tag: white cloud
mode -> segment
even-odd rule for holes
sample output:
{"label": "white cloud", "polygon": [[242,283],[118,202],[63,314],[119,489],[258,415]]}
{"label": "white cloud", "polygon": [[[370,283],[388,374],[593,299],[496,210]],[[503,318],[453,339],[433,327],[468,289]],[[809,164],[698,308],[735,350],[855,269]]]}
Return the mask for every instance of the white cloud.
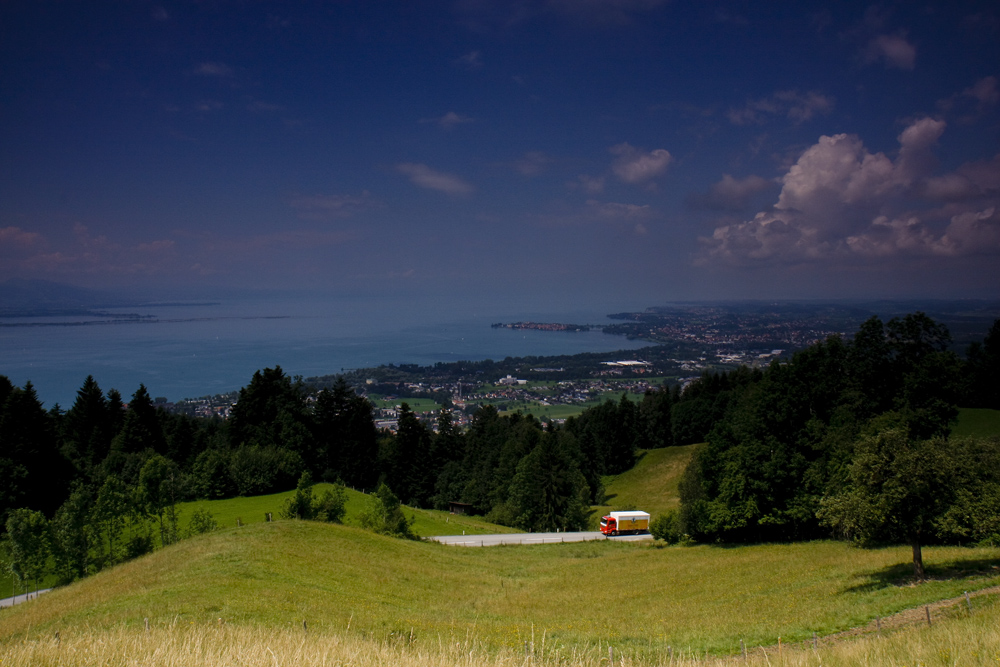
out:
{"label": "white cloud", "polygon": [[980,104],[987,106],[995,105],[1000,99],[1000,90],[998,90],[998,81],[996,76],[988,76],[979,80],[971,87],[963,91],[963,95],[971,98],[975,100]]}
{"label": "white cloud", "polygon": [[0,228],[0,250],[5,249],[11,246],[20,246],[24,247],[33,245],[43,240],[38,233],[26,231],[18,227],[11,226]]}
{"label": "white cloud", "polygon": [[695,206],[711,209],[737,211],[747,206],[754,195],[775,187],[774,182],[752,174],[742,179],[733,178],[730,174],[723,174],[723,179],[712,185],[708,193],[692,197],[689,202]]}
{"label": "white cloud", "polygon": [[350,217],[363,210],[377,206],[377,203],[372,200],[369,191],[363,191],[360,196],[343,194],[327,195],[297,195],[288,202],[290,206],[295,209],[299,217],[306,220],[325,221]]}
{"label": "white cloud", "polygon": [[609,148],[610,153],[619,157],[612,166],[612,170],[621,181],[633,184],[647,182],[664,173],[672,160],[671,154],[666,149],[656,149],[650,152],[645,152],[626,143],[622,143]]}
{"label": "white cloud", "polygon": [[610,202],[602,202],[595,200],[588,200],[586,204],[594,214],[601,218],[618,220],[627,219],[641,219],[649,217],[651,210],[650,205],[641,205]]}
{"label": "white cloud", "polygon": [[590,194],[598,194],[604,191],[605,185],[605,178],[602,176],[593,177],[585,174],[578,175],[578,180],[567,184],[569,188],[574,190],[580,188]]}
{"label": "white cloud", "polygon": [[395,166],[397,171],[409,177],[412,183],[421,187],[435,190],[452,195],[464,195],[472,193],[475,188],[457,176],[435,170],[423,164],[415,163],[401,163]]}
{"label": "white cloud", "polygon": [[913,70],[915,66],[916,54],[916,48],[906,39],[904,34],[897,34],[893,35],[877,35],[870,40],[864,52],[864,58],[867,63],[882,61],[887,68],[895,68],[907,70]]}
{"label": "white cloud", "polygon": [[[905,128],[898,137],[900,147],[895,160],[882,153],[870,153],[857,136],[844,134],[823,137],[803,153],[781,180],[782,188],[777,201],[771,209],[757,213],[752,219],[718,226],[710,237],[701,239],[705,252],[701,261],[719,260],[739,264],[769,262],[797,262],[853,256],[872,258],[905,255],[953,256],[1000,252],[1000,156],[988,161],[965,164],[953,173],[931,176],[936,164],[931,151],[946,128],[943,121],[922,117]],[[951,202],[941,209],[931,206],[934,200]]]}
{"label": "white cloud", "polygon": [[992,110],[1000,100],[1000,89],[997,77],[993,76],[988,76],[978,80],[971,86],[947,98],[938,100],[937,105],[940,110],[945,113],[957,112],[958,121],[964,124],[975,123]]}
{"label": "white cloud", "polygon": [[474,122],[471,117],[464,116],[453,111],[449,111],[442,116],[438,117],[420,119],[419,123],[434,123],[445,129],[448,129],[456,125],[470,123]]}
{"label": "white cloud", "polygon": [[469,70],[473,70],[481,68],[483,65],[482,55],[480,51],[475,50],[461,56],[455,60],[455,64]]}
{"label": "white cloud", "polygon": [[515,167],[519,173],[525,176],[535,176],[543,172],[553,160],[543,152],[539,151],[529,151],[524,154],[522,158],[515,163]]}
{"label": "white cloud", "polygon": [[763,124],[770,116],[783,116],[798,124],[809,120],[816,115],[829,113],[833,108],[835,99],[815,91],[800,92],[793,90],[777,92],[766,98],[748,100],[744,107],[731,109],[726,114],[731,123],[739,125]]}
{"label": "white cloud", "polygon": [[996,252],[1000,247],[1000,219],[994,206],[980,211],[968,211],[951,217],[950,223],[942,235],[938,235],[916,216],[891,219],[885,216],[876,217],[869,229],[858,235],[848,237],[846,241],[851,250],[860,254],[877,257],[886,257],[904,253],[955,256],[961,256]]}
{"label": "white cloud", "polygon": [[220,62],[205,62],[198,65],[195,70],[196,74],[208,76],[228,76],[233,73],[232,68],[225,64]]}

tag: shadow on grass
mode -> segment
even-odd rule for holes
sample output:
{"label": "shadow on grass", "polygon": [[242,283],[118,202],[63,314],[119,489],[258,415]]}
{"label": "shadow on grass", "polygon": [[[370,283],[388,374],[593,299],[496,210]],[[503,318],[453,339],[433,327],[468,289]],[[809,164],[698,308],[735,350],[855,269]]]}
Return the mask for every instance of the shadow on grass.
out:
{"label": "shadow on grass", "polygon": [[[1000,567],[996,559],[976,558],[969,558],[940,562],[928,562],[925,558],[925,580],[951,581],[1000,574]],[[919,582],[914,573],[912,561],[905,561],[869,573],[859,574],[854,577],[859,582],[847,588],[844,592],[856,593],[861,592],[870,592],[887,588],[911,585]]]}

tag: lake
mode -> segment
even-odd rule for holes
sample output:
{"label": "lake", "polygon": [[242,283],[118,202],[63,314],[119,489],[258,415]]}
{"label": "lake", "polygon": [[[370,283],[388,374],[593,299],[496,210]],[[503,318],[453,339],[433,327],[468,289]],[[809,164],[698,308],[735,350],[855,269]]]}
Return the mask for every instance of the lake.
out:
{"label": "lake", "polygon": [[153,316],[157,319],[106,325],[107,317],[6,318],[0,321],[0,373],[19,386],[30,380],[47,408],[57,403],[68,410],[87,375],[93,375],[103,390],[118,389],[126,401],[142,382],[151,395],[173,401],[231,391],[246,385],[256,370],[279,365],[288,375],[316,376],[385,364],[415,363],[421,365],[462,360],[502,359],[508,356],[542,356],[635,349],[647,345],[599,332],[554,332],[490,328],[490,323],[522,320],[595,324],[610,323],[603,313],[573,312],[547,316],[539,313],[483,314],[465,312],[430,314],[402,304],[351,300],[262,300],[258,299],[203,305],[155,305],[106,310],[110,313]]}

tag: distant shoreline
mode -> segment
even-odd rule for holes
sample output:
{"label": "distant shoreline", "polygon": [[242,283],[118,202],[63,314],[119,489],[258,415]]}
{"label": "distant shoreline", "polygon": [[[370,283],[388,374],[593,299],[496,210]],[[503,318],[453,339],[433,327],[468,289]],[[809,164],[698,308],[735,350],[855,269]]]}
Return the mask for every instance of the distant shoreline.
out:
{"label": "distant shoreline", "polygon": [[288,319],[292,317],[287,315],[271,316],[225,316],[194,318],[179,318],[163,319],[152,316],[137,316],[105,320],[54,322],[38,322],[0,323],[0,328],[49,327],[68,327],[106,325],[133,324],[181,323],[231,320],[265,320]]}

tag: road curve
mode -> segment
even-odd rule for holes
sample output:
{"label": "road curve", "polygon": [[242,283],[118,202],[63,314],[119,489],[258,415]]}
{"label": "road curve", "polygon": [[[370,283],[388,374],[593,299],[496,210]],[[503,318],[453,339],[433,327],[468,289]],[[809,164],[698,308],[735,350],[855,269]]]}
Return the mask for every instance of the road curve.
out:
{"label": "road curve", "polygon": [[608,537],[598,531],[586,532],[523,533],[478,535],[431,536],[426,539],[456,546],[480,547],[518,544],[522,545],[564,543],[608,539],[618,541],[630,541],[649,540],[653,539],[651,535],[633,535],[613,537]]}

